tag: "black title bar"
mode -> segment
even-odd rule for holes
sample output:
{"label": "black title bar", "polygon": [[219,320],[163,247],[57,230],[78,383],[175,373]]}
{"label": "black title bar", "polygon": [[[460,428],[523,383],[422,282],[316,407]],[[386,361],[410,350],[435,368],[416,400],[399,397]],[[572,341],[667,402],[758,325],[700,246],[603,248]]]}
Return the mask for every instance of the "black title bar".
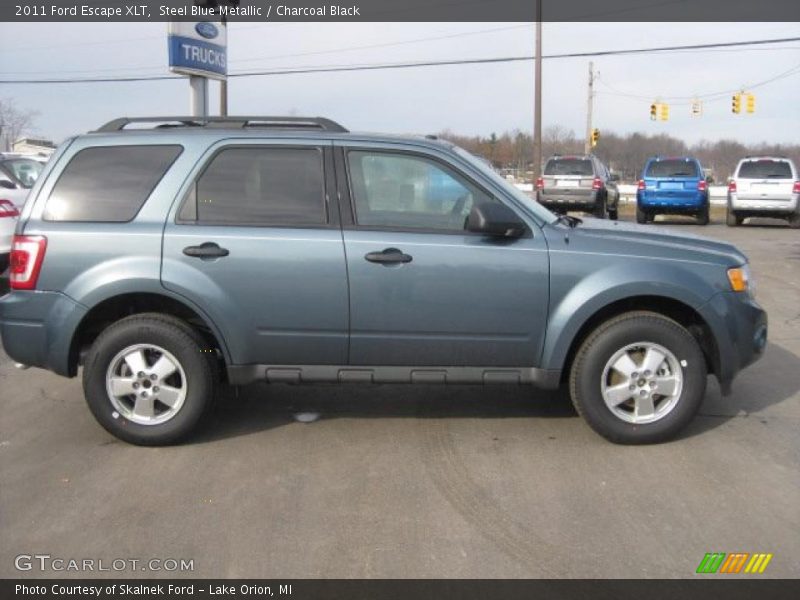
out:
{"label": "black title bar", "polygon": [[[3,0],[0,4],[0,22],[37,22],[136,22],[178,20],[191,21],[224,17],[229,21],[276,22],[537,22],[537,0],[347,0],[333,1],[313,0],[37,0]],[[549,22],[800,22],[800,0],[541,0],[541,21]]]}

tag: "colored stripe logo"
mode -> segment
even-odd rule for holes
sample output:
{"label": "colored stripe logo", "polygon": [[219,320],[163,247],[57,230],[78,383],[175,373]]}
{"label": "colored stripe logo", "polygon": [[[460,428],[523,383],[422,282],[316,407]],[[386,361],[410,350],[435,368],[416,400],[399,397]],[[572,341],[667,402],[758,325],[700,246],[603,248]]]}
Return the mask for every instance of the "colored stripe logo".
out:
{"label": "colored stripe logo", "polygon": [[756,553],[752,554],[748,553],[736,552],[738,553],[706,553],[700,564],[697,568],[696,573],[701,574],[738,574],[742,573],[753,574],[763,574],[774,555],[770,553]]}

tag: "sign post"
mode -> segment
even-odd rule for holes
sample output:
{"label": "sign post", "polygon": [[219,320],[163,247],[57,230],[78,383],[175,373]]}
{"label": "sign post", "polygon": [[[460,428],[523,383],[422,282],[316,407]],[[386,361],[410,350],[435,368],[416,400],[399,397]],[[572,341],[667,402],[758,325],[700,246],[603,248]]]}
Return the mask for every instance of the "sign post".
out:
{"label": "sign post", "polygon": [[190,76],[190,108],[193,116],[208,116],[208,78],[226,81],[227,73],[227,28],[211,21],[189,22],[174,21],[169,23],[168,35],[169,67],[171,71]]}

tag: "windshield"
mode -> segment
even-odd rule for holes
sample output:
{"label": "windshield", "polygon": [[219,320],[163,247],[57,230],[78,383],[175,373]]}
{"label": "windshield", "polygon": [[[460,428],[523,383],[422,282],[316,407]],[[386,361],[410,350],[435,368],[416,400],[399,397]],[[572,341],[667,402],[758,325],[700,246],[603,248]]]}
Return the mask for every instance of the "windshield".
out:
{"label": "windshield", "polygon": [[480,159],[462,148],[454,145],[455,152],[475,168],[521,202],[541,219],[548,223],[552,223],[557,220],[556,216],[506,180]]}
{"label": "windshield", "polygon": [[696,162],[694,160],[682,159],[669,159],[665,160],[652,161],[649,165],[645,174],[646,178],[655,177],[689,177],[698,178],[699,174]]}
{"label": "windshield", "polygon": [[777,160],[758,160],[756,161],[746,161],[740,166],[738,177],[745,179],[766,179],[770,178],[777,179],[792,179],[792,174],[791,167],[787,161]]}
{"label": "windshield", "polygon": [[563,175],[584,176],[590,177],[594,175],[592,162],[586,159],[566,158],[549,159],[544,169],[544,175],[549,176]]}
{"label": "windshield", "polygon": [[43,168],[43,164],[38,161],[31,159],[20,158],[18,159],[3,160],[0,164],[6,172],[10,175],[23,187],[27,189],[31,188],[41,172]]}

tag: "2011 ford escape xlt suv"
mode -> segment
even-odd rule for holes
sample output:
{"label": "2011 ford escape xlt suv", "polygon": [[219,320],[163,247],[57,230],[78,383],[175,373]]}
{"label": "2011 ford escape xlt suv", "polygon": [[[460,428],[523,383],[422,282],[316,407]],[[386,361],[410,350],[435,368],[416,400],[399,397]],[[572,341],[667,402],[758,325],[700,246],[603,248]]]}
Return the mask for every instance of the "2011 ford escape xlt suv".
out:
{"label": "2011 ford escape xlt suv", "polygon": [[186,118],[120,119],[63,143],[35,185],[18,225],[11,255],[11,292],[0,300],[0,332],[6,351],[15,361],[72,377],[82,368],[85,396],[95,417],[110,433],[135,444],[169,444],[187,436],[209,406],[220,383],[278,382],[523,384],[552,389],[568,384],[574,405],[596,431],[616,443],[645,443],[670,439],[689,422],[703,398],[708,373],[715,374],[727,394],[736,373],[760,356],[766,343],[766,315],[753,299],[747,258],[728,244],[604,221],[584,224],[574,217],[557,217],[532,202],[468,152],[439,140],[353,134],[326,118]]}

